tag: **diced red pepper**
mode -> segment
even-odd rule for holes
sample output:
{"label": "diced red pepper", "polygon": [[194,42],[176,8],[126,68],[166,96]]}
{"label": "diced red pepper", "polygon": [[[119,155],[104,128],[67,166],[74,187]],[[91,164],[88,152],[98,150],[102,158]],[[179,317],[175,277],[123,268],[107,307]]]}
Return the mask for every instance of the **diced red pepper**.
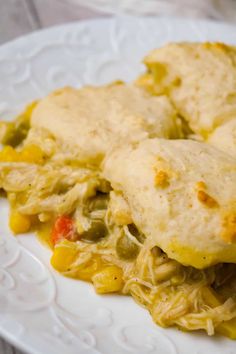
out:
{"label": "diced red pepper", "polygon": [[54,245],[63,239],[72,240],[73,240],[76,230],[75,232],[75,227],[73,219],[67,216],[59,216],[56,220],[51,233],[51,238],[52,242]]}

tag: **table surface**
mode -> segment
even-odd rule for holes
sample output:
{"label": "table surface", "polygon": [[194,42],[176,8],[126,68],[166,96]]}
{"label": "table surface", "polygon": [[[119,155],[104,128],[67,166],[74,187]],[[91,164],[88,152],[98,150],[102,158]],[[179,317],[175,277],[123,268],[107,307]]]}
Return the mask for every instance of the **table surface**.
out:
{"label": "table surface", "polygon": [[[109,15],[100,11],[88,9],[86,6],[78,5],[74,5],[67,0],[0,0],[0,45],[15,38],[39,29],[63,23],[85,19],[108,16]],[[15,348],[4,340],[0,338],[0,354],[25,354]],[[229,6],[235,0],[217,0],[219,5],[224,1],[224,5],[228,1]],[[232,20],[232,12],[226,5],[227,11],[226,13],[230,14],[231,18],[225,16],[225,20]],[[201,1],[207,2],[207,0],[197,0],[199,1],[192,0],[196,5],[201,3]],[[221,19],[220,12],[218,10],[218,14],[214,19]],[[209,12],[203,17],[212,17]],[[201,10],[198,15],[203,16]],[[88,0],[84,0],[85,5]],[[208,0],[210,5],[212,1]],[[80,0],[80,4],[84,2]],[[236,18],[236,11],[235,16],[234,21]]]}

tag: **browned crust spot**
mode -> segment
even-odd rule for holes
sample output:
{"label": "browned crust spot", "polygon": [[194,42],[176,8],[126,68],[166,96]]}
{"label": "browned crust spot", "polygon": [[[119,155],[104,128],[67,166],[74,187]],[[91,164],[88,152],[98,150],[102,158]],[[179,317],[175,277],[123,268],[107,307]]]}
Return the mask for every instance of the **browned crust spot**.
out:
{"label": "browned crust spot", "polygon": [[236,215],[235,213],[231,213],[231,214],[226,215],[223,220],[223,231],[221,235],[222,238],[225,242],[230,243],[235,242],[236,240]]}
{"label": "browned crust spot", "polygon": [[208,49],[215,49],[213,48],[224,51],[228,51],[229,50],[229,46],[221,42],[206,42],[202,44],[203,48]]}
{"label": "browned crust spot", "polygon": [[202,190],[206,189],[207,186],[206,185],[204,181],[200,181],[196,183],[196,187],[198,190]]}
{"label": "browned crust spot", "polygon": [[168,172],[166,172],[162,170],[161,170],[157,172],[155,176],[155,186],[163,188],[167,187],[169,184],[169,177],[167,173]]}
{"label": "browned crust spot", "polygon": [[205,192],[206,191],[200,190],[197,193],[197,197],[199,201],[207,207],[212,208],[214,208],[218,206],[218,204],[216,200]]}

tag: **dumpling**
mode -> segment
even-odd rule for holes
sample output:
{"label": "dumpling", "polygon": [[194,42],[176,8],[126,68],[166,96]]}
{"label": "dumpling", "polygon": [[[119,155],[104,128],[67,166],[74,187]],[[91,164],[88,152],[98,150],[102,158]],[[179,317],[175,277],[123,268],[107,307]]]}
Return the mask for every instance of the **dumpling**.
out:
{"label": "dumpling", "polygon": [[104,162],[104,175],[111,183],[114,190],[122,194],[129,206],[133,221],[138,228],[145,236],[150,247],[159,246],[168,256],[184,265],[188,265],[201,269],[220,262],[229,262],[236,263],[236,164],[234,159],[213,147],[204,143],[187,140],[148,139],[132,146],[127,146],[115,150]]}
{"label": "dumpling", "polygon": [[36,129],[43,128],[50,132],[53,136],[69,146],[67,147],[74,147],[82,160],[95,160],[100,161],[113,145],[136,141],[155,136],[166,138],[175,138],[179,136],[180,130],[174,109],[169,101],[167,97],[153,97],[143,89],[133,85],[117,84],[119,83],[98,88],[94,87],[86,87],[81,89],[67,88],[56,91],[40,101],[37,105],[33,112],[31,120],[31,126]]}
{"label": "dumpling", "polygon": [[147,88],[153,93],[158,94],[166,93],[171,99],[181,116],[188,122],[191,129],[196,133],[200,134],[205,137],[210,133],[218,126],[236,117],[236,47],[220,43],[184,43],[172,43],[158,49],[154,50],[143,60],[149,71],[138,80],[138,84]]}
{"label": "dumpling", "polygon": [[208,143],[231,155],[232,157],[236,158],[236,119],[234,119],[217,128],[214,131],[209,137],[207,140]]}

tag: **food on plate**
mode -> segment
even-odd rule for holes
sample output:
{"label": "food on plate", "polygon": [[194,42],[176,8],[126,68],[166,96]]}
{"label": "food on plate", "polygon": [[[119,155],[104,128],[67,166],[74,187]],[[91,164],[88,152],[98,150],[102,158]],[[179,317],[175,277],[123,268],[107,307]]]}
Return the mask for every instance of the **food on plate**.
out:
{"label": "food on plate", "polygon": [[111,184],[114,195],[124,199],[128,206],[127,214],[131,216],[132,223],[142,236],[142,241],[137,242],[140,236],[136,237],[135,243],[140,247],[132,270],[133,279],[130,274],[125,287],[137,301],[148,308],[155,322],[165,326],[173,324],[189,330],[204,329],[210,334],[215,330],[235,338],[236,324],[236,300],[234,293],[236,282],[236,174],[236,164],[234,159],[207,144],[189,140],[149,139],[132,146],[126,146],[113,151],[104,162],[104,176]]}
{"label": "food on plate", "polygon": [[138,84],[145,87],[154,94],[167,94],[176,108],[179,114],[188,122],[191,129],[206,138],[217,127],[236,117],[236,47],[227,45],[222,43],[190,43],[182,42],[180,43],[171,43],[152,51],[145,57],[144,62],[147,67],[147,72],[138,79]]}
{"label": "food on plate", "polygon": [[179,137],[180,131],[180,122],[176,117],[175,111],[168,98],[165,96],[156,97],[151,95],[143,89],[132,85],[125,85],[119,82],[113,84],[101,87],[86,87],[78,90],[70,87],[54,92],[50,95],[39,102],[32,115],[31,126],[35,129],[45,129],[60,141],[74,150],[80,160],[95,162],[100,161],[111,147],[116,143],[120,144],[142,140],[150,136],[155,136],[167,138],[175,138]]}
{"label": "food on plate", "polygon": [[65,276],[92,282],[97,293],[118,293],[130,295],[150,312],[155,322],[165,327],[174,325],[184,330],[205,330],[210,336],[217,332],[236,340],[236,190],[235,129],[234,76],[234,48],[219,44],[170,44],[169,45],[150,54],[146,60],[148,72],[138,79],[136,84],[113,83],[102,87],[66,88],[55,91],[43,99],[33,103],[13,122],[0,122],[0,139],[4,146],[0,153],[0,187],[8,199],[10,206],[9,226],[15,235],[35,230],[42,241],[52,249],[51,265]]}
{"label": "food on plate", "polygon": [[[81,89],[66,88],[57,91],[38,102],[33,103],[13,122],[7,123],[1,122],[0,127],[1,142],[5,145],[0,154],[0,187],[6,191],[11,207],[10,225],[14,233],[25,232],[35,227],[38,221],[42,223],[52,223],[58,215],[70,214],[88,198],[90,198],[98,192],[106,194],[109,190],[109,183],[100,177],[99,165],[107,152],[115,145],[130,142],[134,143],[147,137],[158,136],[168,138],[181,136],[181,123],[167,97],[154,97],[141,88],[131,85],[127,85],[118,82],[100,88],[88,87]],[[96,232],[102,233],[99,223],[94,222],[93,227],[87,234],[93,234],[94,227]],[[90,224],[85,217],[85,228],[89,228]]]}
{"label": "food on plate", "polygon": [[206,141],[210,144],[223,151],[235,158],[236,158],[236,118],[235,118],[218,127],[209,135],[207,140]]}
{"label": "food on plate", "polygon": [[105,160],[104,173],[106,179],[110,182],[114,192],[124,197],[129,206],[133,221],[138,229],[142,231],[151,247],[158,246],[170,257],[187,266],[192,266],[198,269],[202,269],[218,263],[229,262],[236,263],[236,232],[232,224],[236,214],[236,164],[234,159],[207,144],[189,140],[150,139],[133,146],[126,146],[116,150]]}

